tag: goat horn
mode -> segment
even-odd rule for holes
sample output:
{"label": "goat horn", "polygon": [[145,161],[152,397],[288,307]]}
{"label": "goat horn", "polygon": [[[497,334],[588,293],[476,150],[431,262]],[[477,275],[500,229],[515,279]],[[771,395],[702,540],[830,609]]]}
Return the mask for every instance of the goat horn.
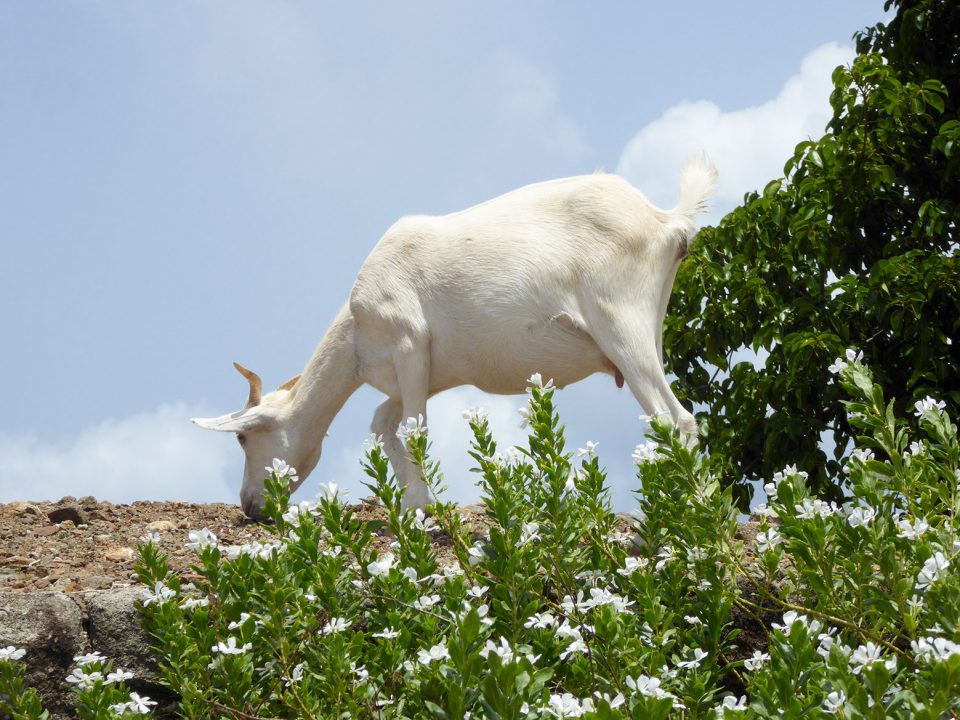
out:
{"label": "goat horn", "polygon": [[240,374],[244,376],[248,381],[250,386],[248,401],[246,407],[249,408],[259,405],[261,400],[262,382],[260,377],[255,373],[245,368],[237,362],[233,362],[234,366]]}
{"label": "goat horn", "polygon": [[300,380],[301,375],[297,375],[284,383],[277,389],[282,390],[291,390],[296,384]]}

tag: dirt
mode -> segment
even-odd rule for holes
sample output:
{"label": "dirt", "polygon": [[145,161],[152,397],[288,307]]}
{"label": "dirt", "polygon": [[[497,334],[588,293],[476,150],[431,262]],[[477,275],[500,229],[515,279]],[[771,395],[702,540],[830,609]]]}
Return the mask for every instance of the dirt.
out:
{"label": "dirt", "polygon": [[[90,497],[79,498],[66,497],[56,502],[15,502],[0,505],[0,592],[59,591],[69,593],[128,586],[139,584],[134,569],[138,540],[152,529],[160,535],[159,545],[168,556],[172,570],[185,579],[192,579],[190,565],[196,561],[196,552],[185,546],[190,530],[208,529],[215,533],[221,544],[232,545],[269,540],[272,536],[269,527],[246,519],[239,507],[231,504],[139,501],[129,504],[102,502]],[[383,519],[383,509],[369,501],[354,505],[354,511],[361,520]],[[465,507],[460,510],[468,522],[482,524],[478,508]],[[440,555],[449,554],[450,550],[441,546]]]}

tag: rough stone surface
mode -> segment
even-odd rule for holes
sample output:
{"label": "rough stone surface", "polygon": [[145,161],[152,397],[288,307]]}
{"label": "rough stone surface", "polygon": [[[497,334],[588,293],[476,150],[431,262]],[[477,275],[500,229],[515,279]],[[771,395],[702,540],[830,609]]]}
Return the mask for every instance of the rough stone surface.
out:
{"label": "rough stone surface", "polygon": [[47,516],[51,523],[61,523],[67,521],[71,521],[75,526],[85,525],[88,521],[86,513],[78,505],[72,504],[68,504],[48,512]]}
{"label": "rough stone surface", "polygon": [[84,615],[78,603],[63,593],[53,592],[33,593],[0,593],[0,647],[12,645],[27,651],[22,661],[28,668],[26,679],[28,685],[37,689],[51,715],[64,718],[70,710],[69,694],[64,691],[66,678],[75,656],[89,651],[90,645],[84,626]]}

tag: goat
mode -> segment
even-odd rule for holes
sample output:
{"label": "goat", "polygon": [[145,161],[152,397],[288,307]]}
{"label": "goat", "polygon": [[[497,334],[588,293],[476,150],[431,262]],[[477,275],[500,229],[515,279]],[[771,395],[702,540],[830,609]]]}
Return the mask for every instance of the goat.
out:
{"label": "goat", "polygon": [[300,484],[318,463],[327,429],[349,396],[365,382],[388,396],[374,413],[371,430],[381,437],[404,494],[404,506],[421,508],[430,502],[429,491],[417,468],[410,463],[395,430],[407,418],[425,416],[428,397],[459,385],[472,385],[491,394],[523,393],[526,378],[538,371],[561,387],[598,372],[612,374],[620,388],[625,383],[648,415],[669,415],[681,431],[696,435],[696,422],[672,393],[663,370],[662,325],[675,275],[696,229],[692,219],[703,209],[717,179],[716,169],[705,156],[687,163],[680,177],[680,199],[674,210],[659,210],[622,177],[600,173],[532,184],[449,216],[405,216],[388,230],[364,262],[349,296],[300,376],[263,395],[259,376],[237,365],[250,384],[248,400],[243,410],[219,417],[192,420],[203,428],[236,433],[246,456],[241,502],[247,516],[258,518],[262,511],[264,468],[280,457],[298,469]]}

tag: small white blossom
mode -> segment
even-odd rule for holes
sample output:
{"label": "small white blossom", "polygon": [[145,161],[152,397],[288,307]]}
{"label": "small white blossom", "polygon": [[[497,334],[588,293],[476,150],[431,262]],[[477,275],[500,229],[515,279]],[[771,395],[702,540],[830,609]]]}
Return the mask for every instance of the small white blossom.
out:
{"label": "small white blossom", "polygon": [[636,445],[632,455],[633,462],[637,465],[640,465],[658,460],[658,451],[659,445],[653,441],[649,441]]}
{"label": "small white blossom", "polygon": [[939,401],[929,396],[915,403],[915,415],[919,417],[929,412],[939,415],[945,408],[945,401]]}
{"label": "small white blossom", "polygon": [[331,635],[346,631],[350,627],[351,623],[347,618],[341,617],[333,617],[325,624],[321,631],[322,635]]}
{"label": "small white blossom", "polygon": [[589,458],[593,458],[596,453],[596,449],[599,443],[596,443],[588,440],[585,444],[587,447],[578,449],[578,456],[585,456]]}
{"label": "small white blossom", "polygon": [[418,651],[418,661],[423,665],[427,665],[437,660],[449,659],[450,655],[445,643],[441,642],[433,646],[427,651],[422,650]]}
{"label": "small white blossom", "polygon": [[724,697],[721,705],[716,708],[716,716],[724,719],[726,711],[741,712],[745,712],[748,708],[746,696],[737,697],[733,696]]}
{"label": "small white blossom", "polygon": [[102,673],[98,671],[88,672],[81,667],[75,667],[72,671],[65,679],[68,683],[77,685],[80,690],[85,690],[91,688],[97,681],[101,681],[105,678]]}
{"label": "small white blossom", "polygon": [[518,413],[521,418],[520,427],[525,428],[529,425],[532,415],[531,409],[527,406],[524,406],[518,409]]}
{"label": "small white blossom", "polygon": [[931,663],[942,662],[955,655],[960,655],[960,644],[945,638],[937,637],[922,637],[917,640],[911,642],[911,648],[913,649],[917,662],[924,661]]}
{"label": "small white blossom", "polygon": [[646,558],[639,558],[631,556],[626,557],[624,567],[617,569],[617,573],[627,578],[639,569],[646,568],[649,562]]}
{"label": "small white blossom", "polygon": [[414,602],[414,607],[419,610],[427,610],[440,602],[440,596],[436,594],[432,595],[424,595],[417,598]]}
{"label": "small white blossom", "polygon": [[367,572],[374,577],[379,577],[388,574],[391,569],[396,566],[396,561],[393,553],[388,552],[379,556],[379,558],[367,565]]}
{"label": "small white blossom", "polygon": [[462,418],[473,424],[478,424],[487,418],[487,411],[482,407],[471,407],[462,412]]}
{"label": "small white blossom", "polygon": [[912,523],[907,518],[902,518],[896,522],[899,530],[897,537],[912,540],[916,540],[924,534],[931,528],[929,524],[924,518],[915,518]]}
{"label": "small white blossom", "polygon": [[101,663],[108,659],[99,652],[96,651],[91,653],[75,656],[72,661],[81,667],[83,667],[95,663]]}
{"label": "small white blossom", "polygon": [[122,715],[126,712],[131,712],[137,714],[148,714],[151,710],[150,706],[157,705],[157,701],[152,701],[148,696],[141,696],[135,692],[130,692],[130,701],[111,705],[110,708],[116,715]]}
{"label": "small white blossom", "polygon": [[837,358],[832,365],[828,366],[829,372],[833,374],[839,374],[843,371],[848,367],[848,363],[841,358]]}
{"label": "small white blossom", "polygon": [[215,534],[206,527],[198,531],[189,531],[186,547],[200,551],[199,550],[209,545],[217,545],[217,538]]}
{"label": "small white blossom", "polygon": [[398,426],[396,433],[397,437],[406,444],[410,439],[428,434],[427,428],[424,423],[424,418],[422,414],[418,414],[417,418],[410,417]]}
{"label": "small white blossom", "polygon": [[241,646],[237,646],[237,639],[232,636],[228,636],[226,643],[220,642],[210,648],[212,652],[218,652],[225,655],[236,655],[241,654],[252,648],[252,643],[246,643]]}
{"label": "small white blossom", "polygon": [[125,681],[134,678],[134,673],[126,671],[122,669],[118,669],[115,671],[108,673],[105,679],[105,684],[113,684]]}
{"label": "small white blossom", "polygon": [[297,470],[281,459],[275,458],[272,462],[272,466],[266,466],[265,469],[268,473],[275,473],[278,478],[287,478],[289,483],[293,484],[298,483]]}
{"label": "small white blossom", "polygon": [[440,529],[434,519],[426,515],[422,509],[416,508],[414,512],[414,516],[412,522],[413,526],[418,529],[425,532],[436,532]]}
{"label": "small white blossom", "polygon": [[0,661],[14,662],[20,660],[26,653],[25,649],[16,648],[15,646],[7,646],[0,649]]}
{"label": "small white blossom", "polygon": [[636,693],[657,699],[661,699],[668,698],[675,699],[675,695],[661,688],[661,679],[643,674],[635,678],[628,676],[625,679],[625,683],[629,689]]}
{"label": "small white blossom", "polygon": [[703,659],[704,659],[708,656],[707,652],[699,648],[694,648],[692,658],[687,660],[677,662],[677,667],[684,669],[693,669],[699,667]]}
{"label": "small white blossom", "polygon": [[824,701],[823,708],[827,713],[836,713],[841,710],[842,710],[846,702],[846,697],[843,691],[831,691]]}
{"label": "small white blossom", "polygon": [[848,461],[843,467],[843,472],[848,475],[852,472],[853,467],[855,463],[864,464],[868,461],[876,459],[873,451],[866,449],[856,448],[852,451]]}
{"label": "small white blossom", "polygon": [[331,480],[327,483],[320,483],[318,487],[319,489],[317,496],[318,500],[327,500],[331,502],[338,502],[342,503],[348,498],[349,492],[339,486],[336,482]]}
{"label": "small white blossom", "polygon": [[948,568],[950,563],[941,551],[937,551],[929,558],[925,562],[917,577],[916,586],[917,590],[924,590],[940,578],[940,573]]}
{"label": "small white blossom", "polygon": [[836,506],[831,507],[831,505],[820,499],[804,498],[801,504],[796,504],[794,508],[796,513],[796,517],[803,519],[812,519],[818,517],[826,518],[832,515],[836,510]]}
{"label": "small white blossom", "polygon": [[139,542],[144,544],[155,543],[159,543],[162,539],[158,530],[149,530],[139,538]]}
{"label": "small white blossom", "polygon": [[703,625],[703,621],[699,617],[691,615],[685,615],[684,618],[685,621],[692,626]]}
{"label": "small white blossom", "polygon": [[535,522],[528,522],[522,524],[521,533],[518,544],[523,545],[540,539],[539,530],[539,525]]}
{"label": "small white blossom", "polygon": [[147,606],[153,603],[161,604],[177,596],[176,591],[166,586],[162,581],[158,581],[155,585],[154,590],[144,589],[142,592],[143,599],[143,604]]}
{"label": "small white blossom", "polygon": [[549,612],[545,612],[543,613],[536,613],[529,618],[524,624],[524,627],[528,629],[532,628],[543,629],[557,625],[557,619]]}
{"label": "small white blossom", "polygon": [[896,661],[895,657],[890,657],[884,661],[881,648],[871,641],[868,641],[865,645],[861,645],[854,650],[850,658],[850,669],[853,674],[860,674],[864,668],[877,663],[883,663],[889,671],[893,672],[896,668]]}
{"label": "small white blossom", "polygon": [[385,639],[394,639],[400,635],[400,632],[396,630],[391,626],[377,633],[373,633],[373,637],[379,637]]}
{"label": "small white blossom", "polygon": [[180,604],[179,608],[186,610],[192,610],[201,607],[209,607],[209,599],[205,597],[193,597],[191,598],[187,598]]}
{"label": "small white blossom", "polygon": [[757,548],[760,553],[764,553],[775,548],[782,542],[782,538],[776,528],[769,528],[766,531],[758,533],[756,538]]}
{"label": "small white blossom", "polygon": [[557,718],[572,718],[581,717],[584,712],[580,702],[576,697],[569,693],[563,693],[561,694],[552,694],[548,700],[548,704],[543,708],[543,712]]}
{"label": "small white blossom", "polygon": [[766,662],[770,660],[770,654],[756,650],[755,650],[752,657],[744,660],[744,667],[750,671],[754,671],[758,669]]}
{"label": "small white blossom", "polygon": [[[527,382],[530,387],[537,387],[543,390],[548,390],[554,388],[554,382],[551,378],[544,383],[542,379],[541,373],[537,372],[532,375],[528,378]],[[530,388],[528,388],[529,393]]]}
{"label": "small white blossom", "polygon": [[863,352],[857,350],[853,348],[849,348],[845,351],[845,355],[847,362],[852,363],[862,362],[863,356]]}
{"label": "small white blossom", "polygon": [[847,516],[847,522],[852,527],[866,527],[876,516],[876,510],[868,506],[858,507],[851,509]]}
{"label": "small white blossom", "polygon": [[371,451],[376,448],[383,452],[384,448],[384,444],[382,435],[379,435],[371,432],[363,442],[363,446],[365,450]]}

